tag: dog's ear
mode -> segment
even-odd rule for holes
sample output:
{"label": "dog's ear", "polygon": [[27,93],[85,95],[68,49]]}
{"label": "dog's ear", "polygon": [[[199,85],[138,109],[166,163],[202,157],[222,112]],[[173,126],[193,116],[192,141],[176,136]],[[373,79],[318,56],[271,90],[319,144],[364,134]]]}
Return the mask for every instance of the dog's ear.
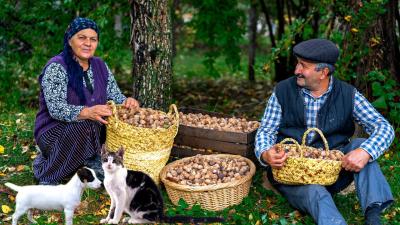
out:
{"label": "dog's ear", "polygon": [[105,155],[107,152],[106,146],[104,143],[101,148],[101,155]]}
{"label": "dog's ear", "polygon": [[124,153],[124,149],[122,145],[118,150],[117,155],[122,158],[123,158]]}
{"label": "dog's ear", "polygon": [[94,178],[92,171],[88,168],[86,167],[82,167],[80,168],[79,168],[77,172],[78,176],[82,183],[91,182],[95,179]]}

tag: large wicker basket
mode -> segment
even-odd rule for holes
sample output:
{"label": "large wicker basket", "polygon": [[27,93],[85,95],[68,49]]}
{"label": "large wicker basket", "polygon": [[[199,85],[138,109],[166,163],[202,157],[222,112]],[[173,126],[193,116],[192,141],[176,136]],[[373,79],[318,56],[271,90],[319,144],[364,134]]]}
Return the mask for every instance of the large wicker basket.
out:
{"label": "large wicker basket", "polygon": [[254,163],[250,160],[239,155],[221,154],[215,154],[213,155],[204,155],[201,157],[210,158],[240,158],[245,160],[250,167],[250,171],[242,179],[220,184],[203,186],[189,186],[175,183],[166,179],[166,175],[169,169],[174,167],[179,164],[189,160],[194,157],[188,157],[172,162],[163,168],[160,174],[160,179],[164,184],[169,197],[174,204],[177,205],[180,198],[183,199],[191,206],[198,202],[204,210],[205,209],[212,211],[217,211],[222,210],[230,206],[238,204],[248,195],[253,177],[256,169]]}
{"label": "large wicker basket", "polygon": [[[307,158],[303,157],[303,151],[307,148],[313,148],[305,145],[307,135],[312,131],[316,131],[321,137],[324,143],[325,151],[329,151],[329,147],[327,142],[322,132],[317,128],[310,128],[304,133],[301,147],[296,140],[289,138],[285,139],[277,145],[283,145],[287,148],[300,148],[301,156],[299,157],[288,157],[283,167],[279,169],[272,168],[273,175],[275,180],[281,183],[293,185],[304,184],[311,184],[330,185],[336,182],[340,171],[342,162],[333,160],[321,159],[315,159]],[[284,144],[289,141],[294,142],[294,144]]]}
{"label": "large wicker basket", "polygon": [[116,105],[111,101],[107,103],[112,107],[113,115],[108,118],[108,123],[106,126],[106,144],[108,149],[112,151],[117,151],[122,145],[125,149],[124,162],[125,167],[131,170],[141,171],[153,178],[156,183],[159,183],[159,174],[161,170],[166,164],[169,158],[174,139],[177,133],[179,124],[179,113],[174,103],[170,106],[168,114],[175,118],[173,124],[168,128],[145,128],[137,127],[120,120],[117,111],[123,105]]}

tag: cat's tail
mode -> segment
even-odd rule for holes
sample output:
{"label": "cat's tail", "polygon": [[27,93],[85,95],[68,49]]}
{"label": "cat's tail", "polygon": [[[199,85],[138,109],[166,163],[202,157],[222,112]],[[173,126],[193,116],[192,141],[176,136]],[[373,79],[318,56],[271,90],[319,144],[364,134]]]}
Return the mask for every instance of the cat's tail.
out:
{"label": "cat's tail", "polygon": [[224,218],[218,217],[201,217],[183,216],[178,215],[176,216],[164,216],[162,217],[160,222],[167,223],[221,223],[225,222]]}
{"label": "cat's tail", "polygon": [[15,191],[19,192],[20,191],[22,187],[11,183],[6,182],[8,183],[5,183],[5,187],[6,186]]}

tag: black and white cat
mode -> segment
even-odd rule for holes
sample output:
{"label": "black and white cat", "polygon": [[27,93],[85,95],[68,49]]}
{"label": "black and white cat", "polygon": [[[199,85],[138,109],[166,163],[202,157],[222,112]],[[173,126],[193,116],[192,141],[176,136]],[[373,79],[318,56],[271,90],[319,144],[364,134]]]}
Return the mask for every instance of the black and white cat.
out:
{"label": "black and white cat", "polygon": [[99,222],[101,223],[118,224],[124,212],[130,216],[126,218],[125,217],[124,222],[133,223],[153,223],[157,222],[166,223],[174,223],[178,222],[185,223],[204,223],[223,222],[224,218],[212,217],[206,217],[198,218],[186,216],[179,216],[169,217],[164,215],[163,208],[164,206],[162,196],[156,184],[149,176],[142,172],[138,171],[127,170],[123,165],[123,157],[124,151],[122,147],[116,152],[108,152],[103,144],[101,156],[102,156],[102,167],[104,171],[104,186],[111,198],[111,206],[107,217]]}

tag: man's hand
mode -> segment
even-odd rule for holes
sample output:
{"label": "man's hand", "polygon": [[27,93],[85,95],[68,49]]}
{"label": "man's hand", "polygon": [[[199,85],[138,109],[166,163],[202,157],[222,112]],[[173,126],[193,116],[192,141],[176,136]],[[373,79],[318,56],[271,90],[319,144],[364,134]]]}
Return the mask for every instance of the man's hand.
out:
{"label": "man's hand", "polygon": [[357,172],[364,168],[364,167],[368,162],[371,157],[366,151],[360,148],[358,148],[346,154],[342,159],[342,166],[346,171]]}
{"label": "man's hand", "polygon": [[112,111],[108,105],[97,105],[90,107],[86,107],[82,109],[78,117],[80,119],[89,119],[91,120],[98,121],[104,124],[105,124],[109,123],[101,117],[103,117],[112,115]]}
{"label": "man's hand", "polygon": [[135,108],[139,107],[139,102],[135,99],[131,97],[128,97],[123,103],[124,107],[127,108]]}
{"label": "man's hand", "polygon": [[277,168],[278,169],[282,167],[283,167],[284,163],[285,162],[287,158],[287,154],[283,151],[277,152],[277,149],[275,145],[268,150],[262,153],[262,159],[267,163],[273,168]]}

